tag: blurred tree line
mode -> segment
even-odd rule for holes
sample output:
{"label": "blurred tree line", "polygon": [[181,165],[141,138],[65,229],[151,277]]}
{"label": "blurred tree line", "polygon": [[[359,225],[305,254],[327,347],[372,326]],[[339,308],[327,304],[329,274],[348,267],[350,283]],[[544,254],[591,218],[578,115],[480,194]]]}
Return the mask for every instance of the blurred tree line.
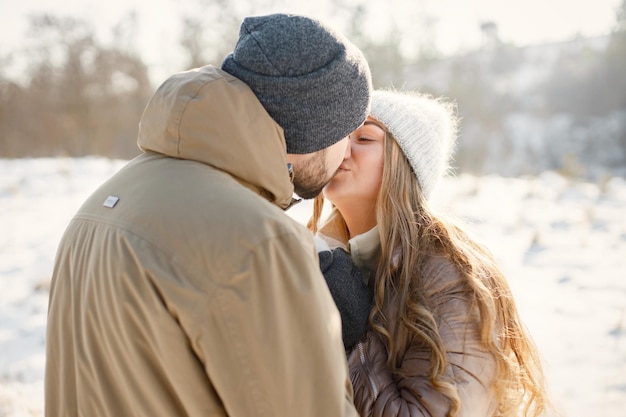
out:
{"label": "blurred tree line", "polygon": [[[347,22],[341,31],[363,50],[370,64],[376,88],[414,89],[455,100],[463,124],[455,160],[457,171],[517,175],[549,169],[560,169],[572,175],[589,176],[588,164],[600,164],[614,174],[626,174],[626,0],[618,7],[614,28],[599,47],[581,39],[545,47],[519,47],[501,42],[495,24],[486,21],[481,27],[484,39],[482,47],[470,52],[453,56],[444,56],[438,51],[435,32],[436,18],[416,6],[404,12],[404,21],[387,19],[389,24],[383,32],[370,30],[380,20],[380,12],[372,9],[364,0],[332,0],[329,12]],[[0,157],[23,157],[100,155],[117,158],[130,158],[138,154],[135,139],[142,111],[154,90],[162,80],[151,80],[148,67],[138,50],[135,40],[138,29],[137,17],[131,13],[112,28],[112,41],[104,45],[96,36],[94,28],[88,23],[76,18],[42,15],[31,17],[27,48],[0,58]],[[179,44],[185,58],[179,67],[183,70],[209,64],[218,65],[235,43],[242,18],[262,11],[280,0],[251,1],[197,0],[183,14]],[[26,64],[20,80],[10,78],[1,68],[18,58]]]}
{"label": "blurred tree line", "polygon": [[134,30],[132,18],[119,24],[114,30],[116,39],[111,46],[103,45],[96,40],[93,28],[83,21],[46,15],[32,16],[29,35],[32,39],[32,47],[23,52],[27,64],[23,81],[10,80],[0,72],[0,155],[4,157],[45,156],[65,155],[69,156],[100,155],[127,157],[137,153],[137,148],[132,138],[136,136],[138,119],[152,91],[147,69],[140,56],[123,46],[130,30]]}

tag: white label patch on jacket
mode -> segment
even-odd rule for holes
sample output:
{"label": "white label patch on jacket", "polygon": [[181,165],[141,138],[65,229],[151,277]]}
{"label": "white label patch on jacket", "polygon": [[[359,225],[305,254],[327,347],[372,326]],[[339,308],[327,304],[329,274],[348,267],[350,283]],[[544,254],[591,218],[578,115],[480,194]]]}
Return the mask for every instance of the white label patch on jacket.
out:
{"label": "white label patch on jacket", "polygon": [[113,196],[108,196],[105,201],[104,200],[103,206],[108,208],[112,208],[116,205],[119,200],[119,197]]}

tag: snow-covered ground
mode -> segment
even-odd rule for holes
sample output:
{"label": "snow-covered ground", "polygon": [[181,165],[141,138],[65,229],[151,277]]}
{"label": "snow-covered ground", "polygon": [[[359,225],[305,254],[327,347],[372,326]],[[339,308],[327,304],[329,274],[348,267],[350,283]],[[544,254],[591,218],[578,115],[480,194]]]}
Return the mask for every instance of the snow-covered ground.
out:
{"label": "snow-covered ground", "polygon": [[[533,178],[476,177],[465,175],[443,181],[434,199],[440,209],[467,222],[469,230],[491,248],[509,278],[524,320],[542,351],[553,401],[564,417],[623,417],[626,406],[626,180],[615,177],[600,184],[574,182],[549,172]],[[90,192],[127,162],[98,158],[52,159],[0,160],[0,417],[41,416],[43,408],[43,377],[45,358],[45,332],[48,289],[56,246],[70,218]],[[288,213],[303,222],[308,217],[309,204],[301,204]]]}

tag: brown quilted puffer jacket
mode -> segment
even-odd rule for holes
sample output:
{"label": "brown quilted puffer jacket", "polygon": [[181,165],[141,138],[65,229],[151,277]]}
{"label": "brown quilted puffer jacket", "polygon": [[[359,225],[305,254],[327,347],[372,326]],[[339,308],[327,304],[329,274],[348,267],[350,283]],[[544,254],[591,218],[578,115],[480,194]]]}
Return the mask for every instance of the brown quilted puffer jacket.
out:
{"label": "brown quilted puffer jacket", "polygon": [[[433,257],[427,263],[423,271],[423,290],[428,304],[434,315],[447,352],[448,365],[445,372],[446,376],[454,380],[461,400],[460,417],[490,417],[495,415],[496,405],[490,389],[493,383],[495,367],[494,360],[481,344],[478,312],[476,306],[472,306],[469,289],[452,264],[443,257]],[[444,417],[449,410],[450,401],[433,387],[427,377],[430,364],[430,350],[418,341],[412,343],[402,357],[398,367],[402,376],[394,375],[387,364],[387,351],[376,331],[370,330],[348,355],[350,376],[354,389],[354,404],[362,417],[406,417],[421,416]],[[386,317],[397,317],[397,304],[392,300],[383,308]]]}

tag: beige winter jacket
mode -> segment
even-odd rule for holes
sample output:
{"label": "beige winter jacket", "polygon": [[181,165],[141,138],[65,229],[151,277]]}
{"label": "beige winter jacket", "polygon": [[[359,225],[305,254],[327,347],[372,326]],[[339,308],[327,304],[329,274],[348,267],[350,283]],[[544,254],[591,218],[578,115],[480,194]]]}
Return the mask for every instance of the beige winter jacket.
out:
{"label": "beige winter jacket", "polygon": [[140,125],[138,143],[145,152],[128,164],[89,197],[69,225],[58,248],[51,289],[48,320],[45,389],[46,416],[122,417],[127,416],[273,416],[304,417],[356,416],[340,332],[340,318],[320,271],[311,233],[282,212],[291,202],[293,190],[286,167],[285,142],[281,128],[271,119],[246,85],[215,67],[207,66],[169,78],[158,90],[145,110]]}

